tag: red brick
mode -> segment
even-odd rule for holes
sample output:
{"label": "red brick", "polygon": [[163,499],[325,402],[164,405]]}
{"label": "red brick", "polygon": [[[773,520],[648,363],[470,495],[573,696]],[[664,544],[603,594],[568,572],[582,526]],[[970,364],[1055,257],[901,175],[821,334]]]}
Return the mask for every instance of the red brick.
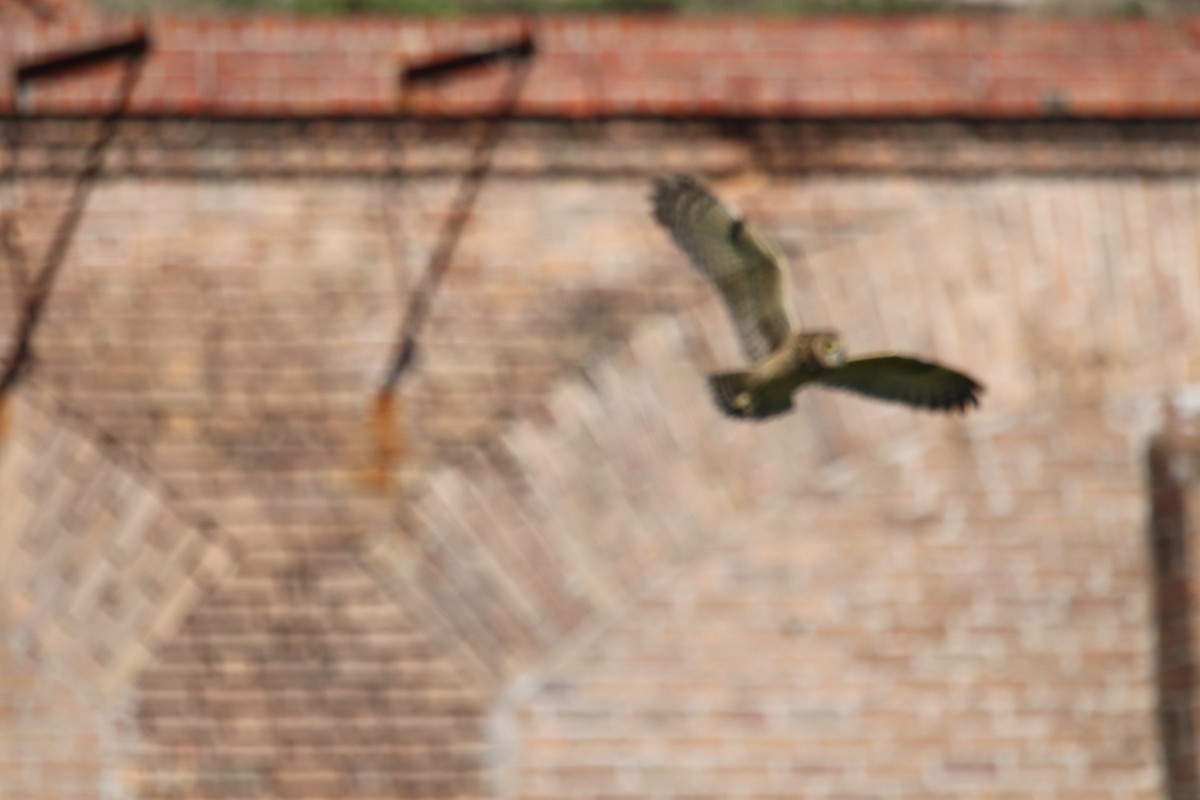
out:
{"label": "red brick", "polygon": [[[696,113],[772,116],[899,114],[920,117],[948,114],[988,117],[1041,116],[1043,99],[1052,91],[1067,99],[1069,113],[1087,116],[1188,115],[1200,108],[1196,85],[1200,59],[1168,30],[1132,21],[964,20],[948,26],[942,19],[857,20],[850,24],[821,20],[772,20],[769,25],[738,18],[672,25],[643,18],[551,18],[538,57],[554,68],[537,70],[520,103],[523,112],[572,118],[630,112],[687,116]],[[413,59],[509,38],[521,27],[515,19],[410,22],[373,19],[369,28],[354,20],[313,22],[280,17],[261,20],[159,17],[154,25],[156,45],[134,108],[150,113],[390,115],[397,72],[393,41],[422,41]],[[68,78],[39,92],[38,107],[56,112],[101,110],[111,99],[112,86],[89,78]],[[418,105],[423,115],[479,114],[494,107],[495,91],[433,91]],[[66,45],[70,38],[38,30],[25,47],[40,52]],[[200,53],[215,54],[218,85],[208,83],[209,63],[200,64]],[[151,90],[168,73],[177,88],[169,94]],[[728,76],[717,84],[695,78],[702,66],[706,74]],[[978,83],[968,79],[981,64],[988,68]],[[595,70],[607,63],[606,79],[597,81]],[[191,51],[198,55],[190,64],[178,57]],[[573,88],[565,94],[554,88],[556,81]],[[79,29],[75,37],[95,36],[96,32]],[[1162,93],[1147,92],[1153,86],[1171,87]],[[81,95],[65,89],[88,86]]]}

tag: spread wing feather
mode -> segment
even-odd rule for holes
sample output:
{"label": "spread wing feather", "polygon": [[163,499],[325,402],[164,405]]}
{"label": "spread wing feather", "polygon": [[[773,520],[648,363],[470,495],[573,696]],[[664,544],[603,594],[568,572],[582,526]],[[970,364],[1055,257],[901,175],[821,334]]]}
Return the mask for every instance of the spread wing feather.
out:
{"label": "spread wing feather", "polygon": [[978,396],[985,388],[969,376],[938,364],[900,355],[879,355],[851,359],[841,367],[819,375],[816,380],[827,385],[856,392],[877,399],[903,403],[915,407],[936,410],[964,410],[969,406],[978,405]]}
{"label": "spread wing feather", "polygon": [[655,217],[668,231],[697,268],[712,281],[721,293],[733,322],[746,357],[752,362],[760,361],[779,347],[795,327],[788,306],[787,277],[781,256],[734,211],[723,204],[698,180],[686,175],[670,175],[656,179],[652,196]]}

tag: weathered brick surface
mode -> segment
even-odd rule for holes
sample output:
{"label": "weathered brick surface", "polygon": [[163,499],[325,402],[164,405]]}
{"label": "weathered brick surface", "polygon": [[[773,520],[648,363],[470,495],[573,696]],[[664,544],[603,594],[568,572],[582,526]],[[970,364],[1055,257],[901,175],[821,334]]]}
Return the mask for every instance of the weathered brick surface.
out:
{"label": "weathered brick surface", "polygon": [[114,769],[117,739],[111,720],[112,715],[79,694],[80,686],[68,677],[49,669],[3,643],[0,647],[0,760],[0,786],[7,800],[57,800],[61,799],[100,800],[103,787],[108,786],[113,797],[120,796],[119,772]]}
{"label": "weathered brick surface", "polygon": [[[414,525],[429,532],[429,562],[415,576],[435,607],[448,608],[461,635],[491,659],[509,649],[515,664],[529,660],[572,623],[560,615],[564,600],[596,610],[617,599],[667,555],[712,533],[718,522],[737,509],[804,495],[810,470],[918,426],[933,436],[951,424],[856,400],[813,393],[800,399],[801,413],[771,426],[727,428],[707,405],[695,403],[703,385],[688,360],[708,368],[735,358],[723,316],[714,301],[692,309],[679,323],[664,322],[588,370],[587,381],[561,387],[547,403],[544,418],[512,427],[481,471],[440,473],[409,510]],[[1081,203],[1082,187],[1071,182],[1014,180],[947,194],[955,201],[912,211],[905,221],[859,236],[850,244],[811,254],[799,272],[795,293],[804,319],[813,326],[854,319],[846,332],[854,348],[870,351],[898,343],[987,373],[991,413],[1015,413],[1050,398],[1090,397],[1102,390],[1111,402],[1133,402],[1151,385],[1164,392],[1196,372],[1193,358],[1175,358],[1189,334],[1190,273],[1168,258],[1157,258],[1149,269],[1120,276],[1121,291],[1100,292],[1111,259],[1132,258],[1141,240],[1114,236],[1106,248],[1058,247],[1055,242],[1081,229],[1103,230],[1098,203]],[[1190,181],[1149,186],[1137,179],[1090,183],[1094,196],[1146,196],[1185,219],[1196,199]],[[558,557],[558,569],[529,567],[537,575],[553,574],[560,585],[548,595],[511,581],[518,560]],[[914,514],[933,513],[939,505],[913,478],[909,500]],[[768,227],[778,218],[799,218],[779,193],[766,203]],[[1195,232],[1182,225],[1172,237],[1184,237],[1173,253],[1195,252]],[[722,462],[743,465],[709,488],[707,473]],[[528,545],[512,547],[492,530],[527,531]],[[1141,303],[1150,297],[1157,319],[1178,318],[1176,329],[1159,327]],[[1130,320],[1127,340],[1111,335],[1110,320]],[[777,235],[784,249],[795,251],[785,223]],[[1011,491],[990,502],[1015,503]],[[383,540],[382,550],[407,546]],[[593,537],[567,533],[594,529]]]}
{"label": "weathered brick surface", "polygon": [[567,797],[584,785],[593,796],[1013,797],[1039,792],[1049,797],[1160,797],[1151,679],[1152,653],[1145,539],[1146,497],[1139,489],[1141,461],[1128,452],[1139,421],[1106,418],[1095,409],[1066,406],[1050,414],[1016,416],[1020,436],[980,423],[947,440],[922,431],[800,477],[826,489],[791,500],[779,511],[726,516],[703,554],[648,591],[601,633],[582,640],[513,704],[513,792],[522,797]]}
{"label": "weathered brick surface", "polygon": [[[373,391],[383,374],[409,293],[424,271],[433,231],[453,186],[447,178],[406,183],[385,198],[376,184],[345,179],[218,184],[176,179],[159,185],[147,210],[147,183],[129,180],[98,187],[35,341],[39,386],[98,424],[156,467],[184,505],[234,532],[268,524],[343,534],[365,531],[377,518],[372,503],[356,502],[376,453],[370,413]],[[678,304],[690,276],[680,271],[658,286],[643,284],[638,252],[649,232],[644,226],[645,180],[626,178],[611,184],[615,220],[595,218],[584,180],[562,180],[553,188],[521,180],[497,181],[486,189],[452,271],[438,292],[418,355],[420,366],[404,389],[400,423],[406,424],[405,465],[414,469],[434,458],[454,458],[472,448],[505,420],[527,412],[557,375],[618,335],[645,312]],[[44,250],[56,219],[52,205],[31,204],[25,218],[32,262]],[[58,196],[66,189],[31,183],[28,195]],[[0,314],[14,327],[13,303]],[[620,238],[622,221],[637,234]]]}
{"label": "weathered brick surface", "polygon": [[[631,343],[552,395],[545,420],[512,428],[497,464],[435,477],[411,513],[426,538],[424,559],[393,540],[381,539],[375,553],[498,672],[538,661],[582,620],[613,616],[617,630],[588,650],[618,663],[595,679],[612,688],[644,684],[619,712],[612,697],[559,691],[557,682],[588,681],[594,664],[571,654],[513,723],[517,741],[551,739],[548,751],[516,745],[510,772],[521,794],[560,796],[598,786],[615,794],[847,792],[871,795],[892,786],[914,797],[1005,787],[1016,794],[1041,786],[1053,796],[1154,796],[1162,784],[1156,765],[1145,552],[1144,447],[1162,395],[1195,378],[1191,356],[1177,357],[1190,333],[1195,233],[1186,224],[1162,233],[1140,269],[1109,273],[1110,264],[1137,259],[1146,206],[1160,223],[1194,215],[1195,189],[1190,179],[1163,184],[1131,179],[1083,182],[1011,179],[980,186],[841,247],[811,256],[795,291],[812,324],[853,318],[854,341],[868,349],[900,341],[988,374],[987,411],[959,425],[845,398],[805,397],[799,414],[768,427],[726,426],[697,396],[700,380],[686,362],[707,366],[733,357],[724,322],[711,301],[635,335]],[[654,606],[629,608],[621,601],[659,569],[719,536],[725,552],[740,552],[739,531],[772,530],[786,543],[809,501],[818,517],[799,525],[833,557],[910,585],[892,588],[871,571],[846,591],[837,573],[808,587],[827,614],[835,660],[812,684],[813,697],[835,690],[848,662],[862,672],[845,687],[897,691],[880,709],[861,699],[842,712],[843,754],[816,777],[764,755],[769,749],[803,751],[830,732],[803,720],[766,729],[773,744],[741,752],[747,730],[730,725],[734,716],[751,728],[803,690],[788,681],[766,688],[748,711],[733,701],[693,716],[687,682],[677,682],[684,658],[723,696],[742,685],[716,656],[727,652],[749,675],[805,660],[789,639],[753,639],[753,615],[742,616],[751,581],[719,588],[695,616],[654,624]],[[646,724],[648,698],[661,698],[698,742],[671,751]],[[520,568],[505,535],[521,534],[524,560],[558,558],[553,581],[511,581]],[[579,740],[605,736],[628,743],[622,767],[603,746],[578,762]],[[801,555],[781,543],[755,565],[788,573]],[[946,726],[939,735],[917,727],[908,750],[908,706]],[[673,584],[684,599],[704,593],[707,579],[686,571]],[[960,705],[921,711],[925,689],[952,697],[961,681]],[[904,590],[919,593],[912,623],[893,609]],[[921,538],[900,556],[885,547],[900,531]],[[884,615],[865,643],[859,605]],[[768,616],[796,586],[786,583],[760,606]],[[865,738],[863,720],[890,715],[892,726]],[[963,603],[988,619],[951,624]],[[763,204],[781,217],[791,216],[779,194]],[[1105,246],[1059,246],[1061,240],[1088,242],[1099,233]],[[1131,208],[1116,225],[1100,209]],[[869,538],[848,556],[854,530]]]}
{"label": "weathered brick surface", "polygon": [[202,524],[171,512],[154,480],[123,459],[120,450],[80,429],[80,422],[21,401],[13,409],[12,429],[0,449],[0,505],[5,513],[0,550],[0,584],[8,645],[35,662],[87,681],[89,688],[104,697],[122,688],[149,660],[149,649],[173,635],[184,614],[196,603],[205,588],[223,579],[233,562],[229,548]]}
{"label": "weathered brick surface", "polygon": [[[768,427],[726,425],[704,399],[701,372],[738,358],[722,310],[646,216],[646,175],[617,170],[582,177],[502,174],[489,184],[436,303],[417,369],[401,393],[409,479],[381,493],[360,480],[371,460],[370,400],[404,299],[430,246],[431,228],[452,189],[447,175],[402,179],[388,194],[349,175],[210,184],[201,176],[132,177],[100,185],[36,342],[39,364],[25,392],[35,409],[60,403],[95,429],[109,431],[169,487],[176,513],[202,516],[251,553],[162,646],[135,686],[140,754],[129,762],[141,793],[159,797],[486,792],[493,765],[523,793],[548,796],[597,785],[633,795],[688,791],[871,793],[892,784],[915,796],[1040,782],[1061,793],[1111,785],[1135,794],[1155,788],[1143,549],[1139,443],[1152,428],[1154,397],[1191,377],[1192,273],[1196,193],[1193,178],[999,176],[968,183],[904,175],[755,177],[732,172],[722,184],[795,260],[795,297],[806,324],[840,324],[855,348],[903,346],[973,367],[990,385],[983,413],[958,423],[837,396],[802,396],[797,414]],[[508,735],[485,736],[484,714],[496,691],[551,657],[558,665],[539,692],[517,694]],[[43,245],[61,180],[43,177],[25,187],[31,253]],[[752,602],[754,579],[722,583],[720,563],[742,563],[747,574],[817,574],[793,609],[789,577]],[[823,645],[830,658],[802,683],[762,675],[801,659],[799,642]],[[707,662],[761,648],[765,654],[724,683]],[[827,689],[844,699],[824,723],[803,710]],[[591,681],[631,686],[629,700],[598,700]],[[808,762],[786,753],[811,749],[814,737],[843,749]],[[1080,732],[1110,724],[1130,732],[1124,746]],[[905,723],[905,698],[930,705],[922,727]],[[585,736],[629,741],[610,764],[605,743],[576,745]],[[700,559],[645,597],[642,588],[691,558]],[[42,447],[51,476],[76,457]],[[633,146],[653,149],[662,127],[648,126]],[[47,435],[20,416],[21,437]],[[689,686],[727,699],[694,702]],[[811,534],[792,543],[794,514]],[[718,141],[689,152],[730,152]],[[855,740],[864,723],[882,732]]]}
{"label": "weathered brick surface", "polygon": [[483,715],[487,700],[445,657],[436,637],[418,627],[356,562],[351,551],[345,548],[258,550],[191,617],[175,639],[160,650],[158,664],[139,681],[137,716],[145,746],[136,771],[140,797],[247,797],[480,796],[483,792],[481,757],[484,747]]}

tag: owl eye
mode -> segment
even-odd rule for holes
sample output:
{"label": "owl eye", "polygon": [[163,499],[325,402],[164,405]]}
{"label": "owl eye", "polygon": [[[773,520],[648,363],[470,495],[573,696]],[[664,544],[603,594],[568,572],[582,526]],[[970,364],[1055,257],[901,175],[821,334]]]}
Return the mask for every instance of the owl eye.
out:
{"label": "owl eye", "polygon": [[838,346],[836,342],[831,340],[826,342],[824,348],[826,352],[831,354],[836,352],[838,350]]}

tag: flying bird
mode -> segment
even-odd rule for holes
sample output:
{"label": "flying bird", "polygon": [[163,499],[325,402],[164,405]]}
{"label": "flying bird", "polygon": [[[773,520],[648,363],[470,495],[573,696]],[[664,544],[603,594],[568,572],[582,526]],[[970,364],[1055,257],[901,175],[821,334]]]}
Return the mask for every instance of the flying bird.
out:
{"label": "flying bird", "polygon": [[885,353],[850,358],[837,331],[798,331],[789,302],[788,273],[784,257],[734,210],[720,201],[698,180],[688,175],[668,175],[655,179],[652,198],[654,216],[694,264],[720,291],[749,364],[747,369],[710,375],[708,381],[718,407],[730,417],[760,420],[791,410],[794,391],[812,382],[918,408],[942,411],[962,411],[977,404],[983,386],[967,375],[944,366],[910,356]]}

